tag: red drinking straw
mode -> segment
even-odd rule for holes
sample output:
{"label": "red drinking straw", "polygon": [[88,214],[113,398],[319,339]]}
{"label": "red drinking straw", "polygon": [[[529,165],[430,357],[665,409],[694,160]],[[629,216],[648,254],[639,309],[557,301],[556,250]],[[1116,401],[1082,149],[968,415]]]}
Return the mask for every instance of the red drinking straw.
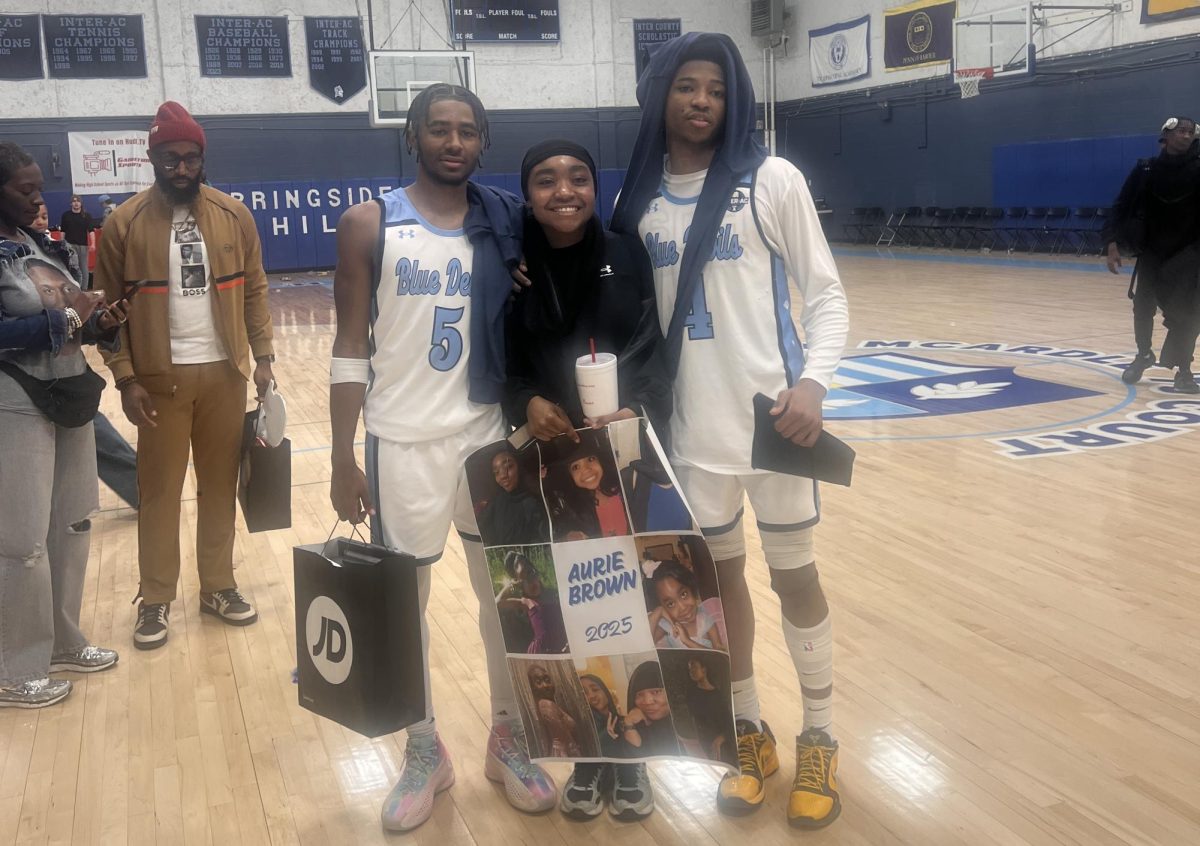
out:
{"label": "red drinking straw", "polygon": [[589,338],[589,343],[591,358],[592,363],[596,363],[596,354],[595,343],[594,338]]}

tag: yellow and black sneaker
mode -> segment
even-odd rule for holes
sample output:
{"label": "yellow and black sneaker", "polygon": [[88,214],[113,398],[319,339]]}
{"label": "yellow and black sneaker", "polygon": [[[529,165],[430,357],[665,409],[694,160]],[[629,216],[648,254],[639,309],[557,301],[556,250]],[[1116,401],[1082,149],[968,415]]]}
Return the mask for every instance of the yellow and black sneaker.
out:
{"label": "yellow and black sneaker", "polygon": [[764,720],[761,731],[749,720],[737,720],[738,739],[737,744],[739,773],[725,775],[719,785],[717,797],[717,809],[723,813],[733,815],[746,815],[758,809],[765,798],[765,779],[779,770],[779,765],[774,736]]}
{"label": "yellow and black sneaker", "polygon": [[840,815],[841,806],[836,777],[838,757],[838,743],[826,732],[820,729],[808,729],[797,738],[796,751],[797,756],[796,773],[789,798],[787,814],[790,826],[805,829],[815,829],[827,826]]}

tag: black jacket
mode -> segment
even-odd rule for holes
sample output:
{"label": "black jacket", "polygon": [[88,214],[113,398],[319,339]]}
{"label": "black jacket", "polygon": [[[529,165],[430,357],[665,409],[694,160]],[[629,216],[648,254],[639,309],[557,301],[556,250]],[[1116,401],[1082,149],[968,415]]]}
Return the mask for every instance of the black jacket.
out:
{"label": "black jacket", "polygon": [[1159,259],[1166,259],[1200,239],[1200,145],[1194,144],[1186,153],[1172,157],[1164,152],[1154,159],[1140,160],[1125,180],[1103,234],[1106,243],[1116,242],[1137,253],[1148,253]]}
{"label": "black jacket", "polygon": [[515,297],[506,322],[507,384],[503,408],[510,423],[518,428],[526,423],[526,405],[536,395],[560,405],[577,427],[585,425],[575,380],[574,361],[589,351],[589,339],[594,339],[597,350],[618,355],[619,403],[649,417],[659,432],[665,432],[672,405],[670,382],[662,368],[660,353],[662,338],[655,301],[652,271],[646,251],[637,237],[603,231],[595,217],[587,239],[574,252],[574,279],[554,281],[550,268],[555,263],[547,251],[540,225],[530,217],[526,224],[525,250],[532,286]]}

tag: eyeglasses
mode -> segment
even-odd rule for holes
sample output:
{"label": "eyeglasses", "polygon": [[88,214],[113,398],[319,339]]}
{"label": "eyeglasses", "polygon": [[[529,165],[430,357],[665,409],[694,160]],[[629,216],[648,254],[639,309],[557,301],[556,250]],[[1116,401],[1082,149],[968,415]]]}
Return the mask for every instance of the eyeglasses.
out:
{"label": "eyeglasses", "polygon": [[157,159],[157,163],[165,170],[170,172],[178,170],[181,166],[185,166],[189,170],[197,169],[204,164],[204,157],[202,154],[194,153],[182,157],[170,154],[164,155]]}

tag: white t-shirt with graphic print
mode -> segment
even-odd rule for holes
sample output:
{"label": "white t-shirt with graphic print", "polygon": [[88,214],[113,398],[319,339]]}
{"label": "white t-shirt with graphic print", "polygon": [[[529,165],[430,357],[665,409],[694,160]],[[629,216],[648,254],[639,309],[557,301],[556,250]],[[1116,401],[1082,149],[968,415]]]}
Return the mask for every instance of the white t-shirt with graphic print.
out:
{"label": "white t-shirt with graphic print", "polygon": [[228,356],[215,329],[214,308],[214,287],[210,276],[205,244],[189,207],[179,206],[175,208],[168,246],[169,256],[169,308],[172,364],[198,364],[226,360]]}

